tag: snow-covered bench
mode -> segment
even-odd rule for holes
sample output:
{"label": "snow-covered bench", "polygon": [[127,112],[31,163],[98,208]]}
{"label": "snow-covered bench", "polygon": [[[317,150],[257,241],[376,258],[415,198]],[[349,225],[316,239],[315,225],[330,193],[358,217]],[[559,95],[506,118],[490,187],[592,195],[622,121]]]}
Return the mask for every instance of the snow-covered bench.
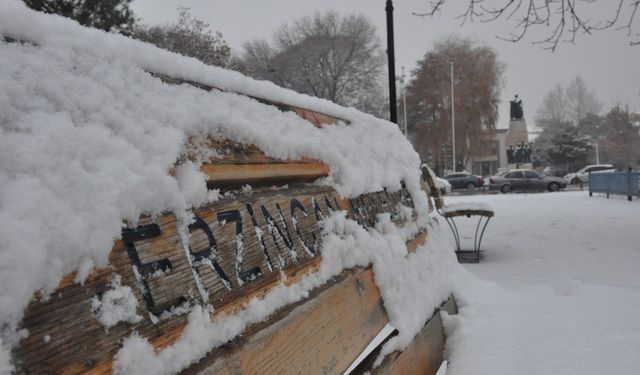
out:
{"label": "snow-covered bench", "polygon": [[[487,205],[483,203],[468,202],[446,205],[440,191],[436,186],[436,178],[433,172],[428,166],[423,165],[422,170],[423,178],[427,183],[434,207],[437,213],[444,217],[452,231],[456,245],[456,254],[460,262],[471,261],[479,262],[480,256],[480,247],[485,230],[489,221],[494,215],[494,211]],[[474,238],[474,246],[473,250],[462,250],[459,231],[455,222],[454,218],[463,216],[470,217],[478,217]]]}

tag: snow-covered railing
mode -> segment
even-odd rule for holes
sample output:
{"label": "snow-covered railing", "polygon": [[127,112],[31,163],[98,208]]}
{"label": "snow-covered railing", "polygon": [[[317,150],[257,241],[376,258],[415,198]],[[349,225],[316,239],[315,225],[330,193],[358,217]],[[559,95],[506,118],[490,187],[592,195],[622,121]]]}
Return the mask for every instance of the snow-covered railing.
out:
{"label": "snow-covered railing", "polygon": [[590,173],[589,180],[589,194],[591,197],[593,193],[605,193],[608,199],[610,194],[625,195],[630,202],[632,200],[632,196],[640,197],[640,173],[630,169],[626,172],[606,172]]}

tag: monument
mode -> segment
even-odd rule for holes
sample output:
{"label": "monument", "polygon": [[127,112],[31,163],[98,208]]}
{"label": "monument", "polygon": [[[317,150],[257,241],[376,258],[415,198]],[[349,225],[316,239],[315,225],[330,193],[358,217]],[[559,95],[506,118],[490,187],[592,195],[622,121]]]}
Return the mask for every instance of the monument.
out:
{"label": "monument", "polygon": [[520,168],[531,168],[531,153],[532,149],[529,147],[528,132],[525,120],[523,114],[523,104],[516,94],[514,100],[510,101],[510,121],[508,130],[506,136],[507,156],[509,169]]}

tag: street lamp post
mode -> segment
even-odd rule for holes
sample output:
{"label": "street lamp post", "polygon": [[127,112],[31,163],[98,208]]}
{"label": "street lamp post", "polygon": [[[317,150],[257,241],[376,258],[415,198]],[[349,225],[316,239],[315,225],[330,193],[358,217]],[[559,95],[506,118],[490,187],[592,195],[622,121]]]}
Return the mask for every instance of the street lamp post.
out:
{"label": "street lamp post", "polygon": [[389,87],[390,121],[397,124],[396,91],[395,84],[396,86],[394,47],[393,24],[393,6],[391,0],[387,0],[385,10],[386,10],[387,32],[387,45],[388,63]]}
{"label": "street lamp post", "polygon": [[402,85],[403,105],[403,121],[405,138],[406,136],[408,139],[407,124],[407,119],[406,98],[406,87],[405,74],[404,70],[405,68],[403,65],[402,70]]}
{"label": "street lamp post", "polygon": [[455,118],[454,95],[454,62],[450,60],[450,65],[451,87],[451,115],[452,137],[452,153],[453,171],[456,172],[456,154],[455,145],[456,147],[455,138]]}

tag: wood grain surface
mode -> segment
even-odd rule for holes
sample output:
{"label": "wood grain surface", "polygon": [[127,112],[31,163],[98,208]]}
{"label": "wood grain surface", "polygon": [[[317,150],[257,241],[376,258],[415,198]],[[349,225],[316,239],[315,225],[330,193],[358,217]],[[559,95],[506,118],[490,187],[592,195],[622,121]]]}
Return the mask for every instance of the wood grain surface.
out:
{"label": "wood grain surface", "polygon": [[[387,212],[400,224],[402,219],[398,212],[398,204],[411,205],[407,191],[373,193],[351,200],[342,200],[332,188],[303,184],[282,189],[260,188],[244,193],[229,194],[223,199],[193,211],[195,221],[189,225],[180,224],[171,213],[155,219],[143,216],[136,227],[124,229],[120,240],[116,241],[110,255],[110,268],[96,269],[83,285],[75,283],[72,275],[65,278],[55,293],[46,299],[36,295],[28,307],[22,324],[30,333],[13,352],[19,373],[109,373],[112,358],[119,348],[123,339],[135,331],[159,348],[172,344],[179,338],[186,324],[186,314],[169,315],[172,310],[185,304],[211,304],[217,312],[235,312],[252,298],[263,296],[286,275],[288,284],[294,282],[304,275],[317,269],[320,262],[320,221],[334,210],[343,209],[365,226],[374,225],[378,213]],[[122,322],[106,330],[96,318],[90,303],[111,288],[110,282],[117,274],[124,286],[130,286],[138,302],[138,314],[144,319],[134,324]],[[350,344],[355,352],[359,344]]]}

